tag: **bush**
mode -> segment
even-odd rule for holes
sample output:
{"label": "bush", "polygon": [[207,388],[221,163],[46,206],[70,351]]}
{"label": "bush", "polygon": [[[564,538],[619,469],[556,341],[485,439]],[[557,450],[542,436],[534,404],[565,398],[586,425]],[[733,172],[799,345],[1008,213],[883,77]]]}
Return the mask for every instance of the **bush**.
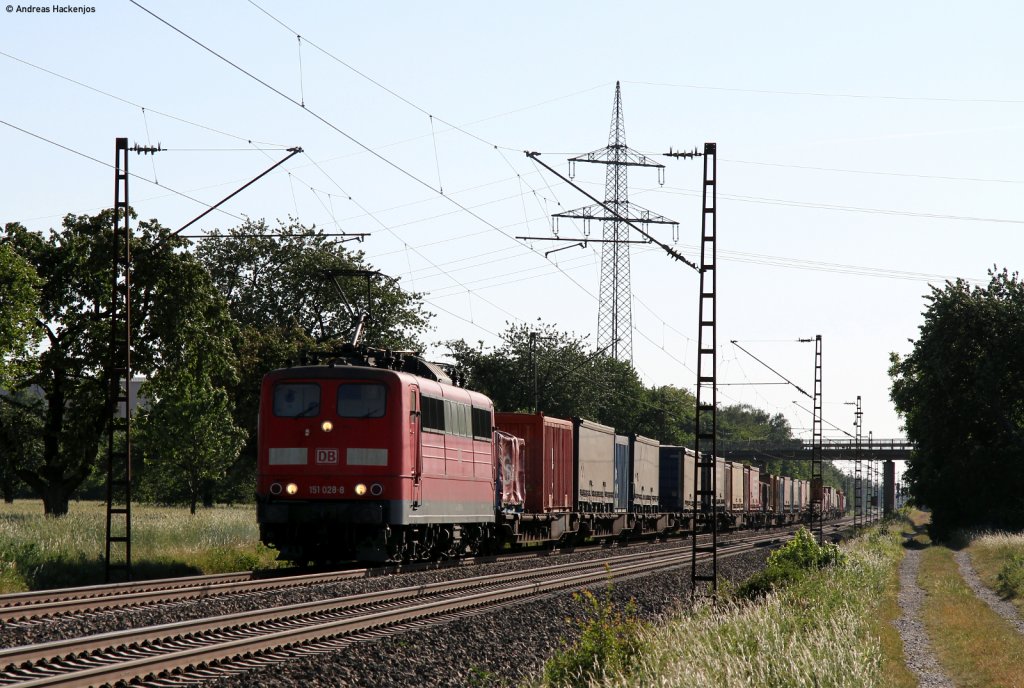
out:
{"label": "bush", "polygon": [[1007,598],[1016,598],[1021,596],[1024,591],[1024,554],[1018,553],[1014,553],[1010,555],[1009,560],[1005,562],[997,576],[998,586],[998,591]]}
{"label": "bush", "polygon": [[624,611],[617,610],[612,599],[612,588],[610,584],[602,600],[590,591],[574,594],[574,599],[583,603],[586,608],[585,618],[576,621],[581,630],[581,635],[575,643],[547,661],[544,668],[544,685],[557,686],[587,686],[604,675],[615,674],[628,675],[634,665],[634,660],[643,650],[640,624],[636,617],[636,607],[633,599],[627,604]]}
{"label": "bush", "polygon": [[837,545],[830,543],[819,545],[809,530],[801,528],[789,542],[769,555],[764,570],[753,576],[743,583],[737,592],[740,596],[750,599],[759,598],[776,589],[788,586],[803,576],[805,571],[816,570],[831,566],[843,566],[846,562],[846,556]]}

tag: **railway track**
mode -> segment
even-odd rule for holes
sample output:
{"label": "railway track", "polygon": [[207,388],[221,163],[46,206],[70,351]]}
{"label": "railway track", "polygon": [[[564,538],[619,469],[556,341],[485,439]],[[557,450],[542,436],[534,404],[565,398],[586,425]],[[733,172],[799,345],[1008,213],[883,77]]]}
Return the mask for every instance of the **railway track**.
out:
{"label": "railway track", "polygon": [[[25,625],[45,622],[53,617],[68,614],[97,612],[116,609],[143,608],[189,601],[278,590],[283,590],[405,573],[507,561],[513,559],[552,556],[552,550],[493,556],[436,563],[419,563],[339,570],[291,575],[285,573],[269,576],[252,571],[173,578],[145,581],[49,590],[0,595],[0,624]],[[578,547],[573,551],[583,551],[584,547]]]}
{"label": "railway track", "polygon": [[[521,600],[623,577],[631,577],[691,563],[688,542],[656,552],[618,554],[598,560],[549,565],[518,572],[488,575],[197,620],[10,649],[0,651],[0,686],[83,686],[132,681],[155,686],[181,685],[203,681],[215,675],[236,673],[303,654],[332,651],[352,642],[450,620]],[[729,557],[757,546],[784,540],[786,533],[753,533],[721,545],[720,558]]]}

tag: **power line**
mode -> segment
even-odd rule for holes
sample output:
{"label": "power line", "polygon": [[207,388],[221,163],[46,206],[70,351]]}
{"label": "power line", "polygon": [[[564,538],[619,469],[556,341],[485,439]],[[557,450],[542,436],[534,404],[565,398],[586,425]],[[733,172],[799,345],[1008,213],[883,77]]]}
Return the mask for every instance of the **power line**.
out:
{"label": "power line", "polygon": [[[151,16],[211,54],[298,107],[364,150],[410,179],[438,194],[461,209],[465,213],[504,235],[511,240],[516,241],[514,237],[509,235],[495,225],[450,196],[441,194],[439,189],[435,189],[432,185],[400,166],[347,133],[313,110],[307,107],[303,107],[299,102],[230,60],[177,27],[171,24],[148,9],[135,0],[129,1]],[[586,289],[573,280],[572,281],[585,290]]]}
{"label": "power line", "polygon": [[787,378],[763,361],[741,346],[740,346],[736,340],[730,340],[730,343],[748,355],[763,366],[775,374],[787,383],[793,386],[798,391],[809,398],[813,399],[814,397],[801,388],[801,387]]}
{"label": "power line", "polygon": [[1024,180],[1012,179],[949,176],[891,172],[887,171],[835,168],[754,161],[731,159],[722,159],[722,162],[759,166],[841,173],[909,178],[990,183],[1015,184],[1024,184]]}
{"label": "power line", "polygon": [[[730,194],[719,194],[718,198],[748,203],[784,206],[857,213],[915,217],[919,218],[977,222],[1012,224],[1024,224],[1024,220],[1003,218],[970,216],[874,208],[798,201],[765,197],[745,196]],[[700,196],[700,191],[667,186],[662,189],[644,189],[656,193],[667,193],[688,196]]]}
{"label": "power line", "polygon": [[799,96],[846,99],[875,100],[908,101],[952,103],[1009,104],[1019,105],[1024,104],[1024,100],[1016,99],[939,97],[913,96],[898,96],[870,94],[786,90],[754,89],[687,84],[641,81],[624,81],[624,83],[640,85],[688,89],[757,94]]}
{"label": "power line", "polygon": [[258,141],[230,133],[180,117],[149,108],[75,79],[58,73],[22,59],[0,50],[0,55],[60,79],[134,107],[189,125],[238,140],[247,142],[251,144],[256,143],[267,146],[273,146],[280,150],[284,150],[287,148],[279,144]]}
{"label": "power line", "polygon": [[[349,200],[361,210],[366,213],[383,229],[397,239],[400,237],[388,226],[354,199],[318,164],[311,157],[307,155],[313,164],[319,169],[321,173],[349,198]],[[421,258],[429,263],[436,269],[468,292],[470,290],[463,283],[434,263],[415,247],[411,247]],[[477,296],[483,301],[494,308],[517,320],[523,320],[521,318],[491,301],[483,297]]]}
{"label": "power line", "polygon": [[[514,241],[515,239],[484,218],[449,196],[445,195],[431,185],[356,139],[311,109],[304,106],[293,98],[241,67],[154,13],[135,0],[129,0],[135,5],[165,25],[205,50],[293,104],[299,107],[347,139],[411,179],[449,200],[472,217],[480,221]],[[574,283],[589,294],[590,292],[569,275],[562,272]],[[468,132],[464,132],[480,141],[484,140]],[[497,149],[497,145],[485,142]]]}
{"label": "power line", "polygon": [[[306,36],[301,36],[301,40],[350,71],[388,93],[408,106],[456,131],[497,150],[504,150],[518,152],[519,148],[499,145],[487,140],[476,134],[465,129],[464,127],[545,105],[553,102],[585,93],[604,87],[607,83],[602,84],[517,109],[479,119],[462,126],[453,124],[434,114],[360,70],[340,58],[331,52],[313,42]],[[246,0],[253,6],[287,31],[300,38],[299,32],[252,0]]]}
{"label": "power line", "polygon": [[[0,123],[18,131],[91,161],[113,170],[114,166],[91,156],[47,138],[17,126],[4,120],[0,120]],[[204,206],[209,209],[213,209],[213,206],[180,191],[133,173],[128,173],[132,177],[167,190],[175,194]],[[215,210],[244,222],[244,218],[219,208]]]}

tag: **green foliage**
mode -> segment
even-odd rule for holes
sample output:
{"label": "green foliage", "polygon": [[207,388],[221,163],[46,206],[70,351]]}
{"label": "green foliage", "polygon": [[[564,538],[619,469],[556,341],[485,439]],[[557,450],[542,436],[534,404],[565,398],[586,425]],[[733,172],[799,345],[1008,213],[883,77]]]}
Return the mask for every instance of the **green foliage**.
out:
{"label": "green foliage", "polygon": [[999,592],[1007,598],[1020,598],[1024,593],[1024,554],[1018,553],[1012,553],[1010,557],[1003,565],[997,576],[997,588]]}
{"label": "green foliage", "polygon": [[314,227],[306,227],[295,221],[270,229],[264,221],[249,221],[226,232],[214,231],[196,244],[195,255],[209,272],[216,287],[228,302],[233,320],[241,326],[273,331],[277,330],[294,331],[319,344],[350,339],[352,322],[346,300],[357,310],[371,310],[374,318],[367,323],[365,341],[376,346],[395,349],[420,349],[417,337],[425,331],[429,317],[415,294],[404,291],[392,280],[383,277],[370,280],[369,303],[365,277],[338,277],[346,296],[341,295],[332,280],[323,273],[328,270],[374,270],[366,263],[363,252],[352,251]]}
{"label": "green foliage", "polygon": [[0,388],[10,388],[14,380],[24,376],[31,371],[33,359],[32,350],[42,336],[36,321],[38,314],[38,298],[37,289],[41,283],[33,266],[6,243],[0,243]]}
{"label": "green foliage", "polygon": [[249,440],[230,471],[229,485],[234,496],[248,498],[255,469],[257,421],[260,383],[267,372],[299,361],[305,352],[351,339],[353,321],[345,299],[356,309],[372,311],[373,318],[366,323],[364,342],[397,350],[422,348],[419,338],[427,328],[430,314],[424,310],[418,294],[406,292],[393,280],[378,278],[371,280],[368,303],[366,279],[358,277],[339,277],[346,296],[342,297],[333,281],[324,274],[328,270],[372,270],[361,252],[351,251],[319,230],[293,222],[270,229],[265,221],[248,221],[223,233],[216,231],[197,243],[194,255],[210,274],[213,284],[227,303],[236,328],[231,338],[239,373],[237,380],[227,386],[233,404],[235,424],[246,432]]}
{"label": "green foliage", "polygon": [[818,544],[813,534],[806,528],[801,527],[790,541],[770,554],[767,561],[767,566],[791,564],[801,569],[810,570],[820,569],[829,566],[842,566],[845,562],[845,556],[838,546],[832,543]]}
{"label": "green foliage", "polygon": [[632,365],[590,350],[586,338],[562,331],[551,325],[524,325],[510,325],[502,335],[502,343],[491,350],[472,346],[461,339],[446,342],[451,356],[467,374],[469,386],[488,395],[499,410],[532,412],[535,406],[546,415],[564,418],[583,417],[614,427],[621,433],[634,432],[658,439],[665,443],[690,444],[693,437],[694,397],[687,392],[670,386],[646,389]]}
{"label": "green foliage", "polygon": [[168,504],[187,503],[194,515],[198,502],[212,504],[216,488],[225,478],[244,444],[246,432],[234,425],[231,404],[226,391],[214,385],[207,371],[191,366],[170,366],[163,369],[143,387],[152,402],[139,418],[139,443],[144,455],[143,492],[156,502]]}
{"label": "green foliage", "polygon": [[761,597],[772,591],[789,586],[800,580],[810,571],[816,571],[828,567],[843,567],[846,563],[847,557],[837,545],[830,543],[819,545],[811,532],[805,528],[800,528],[789,542],[769,555],[764,569],[747,580],[740,586],[738,593],[741,597],[752,599]]}
{"label": "green foliage", "polygon": [[574,598],[585,606],[584,618],[575,621],[581,631],[578,640],[547,661],[544,668],[544,681],[547,686],[588,686],[603,675],[628,675],[636,658],[644,649],[641,633],[642,626],[636,616],[635,602],[630,601],[623,610],[618,610],[612,599],[613,588],[610,584],[601,598],[589,591],[574,594]]}
{"label": "green foliage", "polygon": [[[872,687],[889,685],[879,635],[886,632],[896,635],[887,618],[889,590],[902,554],[898,533],[889,531],[882,542],[872,544],[861,538],[843,546],[848,556],[845,566],[828,569],[826,575],[803,575],[799,580],[757,600],[709,598],[681,609],[664,623],[643,629],[644,651],[633,660],[628,673],[597,678],[587,686],[713,686],[717,688],[745,688],[751,686],[816,686],[822,688]],[[897,656],[902,663],[902,646],[896,645]]]}
{"label": "green foliage", "polygon": [[794,440],[789,422],[781,413],[771,416],[766,412],[746,404],[722,407],[716,415],[717,430],[720,440],[724,445],[733,444],[741,445],[752,442],[767,443],[774,447],[799,446],[799,442]]}
{"label": "green foliage", "polygon": [[[39,406],[43,452],[38,465],[21,465],[16,474],[42,498],[47,514],[66,514],[70,497],[92,472],[115,400],[108,398],[112,258],[115,244],[113,231],[114,211],[108,209],[93,216],[67,214],[60,229],[45,233],[31,232],[16,222],[5,226],[3,240],[34,268],[40,279],[39,312],[47,345],[39,355],[34,374],[18,379],[14,389],[27,389],[34,384],[42,388],[46,402]],[[135,374],[150,375],[161,365],[182,362],[188,342],[194,350],[208,352],[207,369],[217,378],[227,380],[233,375],[233,362],[216,358],[223,349],[216,341],[230,336],[231,329],[226,310],[202,267],[189,254],[179,251],[187,244],[154,221],[139,222],[133,233],[132,363]]]}
{"label": "green foliage", "polygon": [[43,450],[41,438],[42,423],[40,410],[43,403],[39,397],[28,392],[24,391],[0,397],[0,493],[6,503],[12,501],[23,484],[17,476],[17,470],[38,468]]}
{"label": "green foliage", "polygon": [[971,287],[966,281],[946,282],[942,288],[933,287],[913,351],[904,358],[891,354],[891,398],[905,421],[906,433],[919,446],[904,475],[916,502],[932,508],[931,535],[942,540],[958,528],[1008,530],[1024,529],[1024,503],[1019,496],[1024,483],[1024,346],[1024,286],[1016,273],[992,270],[987,287]]}

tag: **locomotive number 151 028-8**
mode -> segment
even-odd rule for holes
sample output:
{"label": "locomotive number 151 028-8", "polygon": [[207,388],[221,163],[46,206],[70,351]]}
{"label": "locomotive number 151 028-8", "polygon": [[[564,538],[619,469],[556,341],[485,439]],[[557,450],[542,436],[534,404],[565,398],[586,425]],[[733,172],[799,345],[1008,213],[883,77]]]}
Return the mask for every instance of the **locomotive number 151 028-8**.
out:
{"label": "locomotive number 151 028-8", "polygon": [[337,495],[344,494],[344,486],[332,485],[309,485],[309,495]]}

